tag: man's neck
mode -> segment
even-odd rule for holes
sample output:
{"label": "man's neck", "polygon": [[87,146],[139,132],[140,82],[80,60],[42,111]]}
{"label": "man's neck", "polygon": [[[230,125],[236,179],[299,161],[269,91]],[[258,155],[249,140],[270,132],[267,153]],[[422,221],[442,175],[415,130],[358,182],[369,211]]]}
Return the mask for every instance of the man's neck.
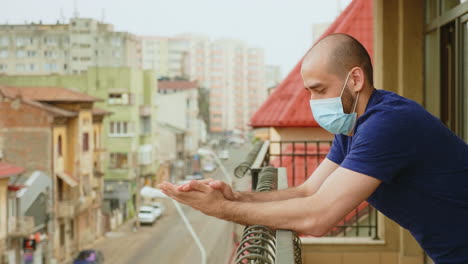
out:
{"label": "man's neck", "polygon": [[375,88],[373,86],[369,86],[363,88],[359,96],[359,99],[356,108],[357,118],[359,118],[365,111],[367,107],[369,101]]}

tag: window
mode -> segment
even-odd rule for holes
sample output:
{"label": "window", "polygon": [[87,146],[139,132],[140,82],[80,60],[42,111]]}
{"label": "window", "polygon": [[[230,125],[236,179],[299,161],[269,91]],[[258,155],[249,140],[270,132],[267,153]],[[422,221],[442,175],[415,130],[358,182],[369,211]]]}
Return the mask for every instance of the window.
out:
{"label": "window", "polygon": [[83,133],[83,138],[82,143],[83,151],[85,152],[89,151],[89,133],[85,132],[87,133]]}
{"label": "window", "polygon": [[16,71],[19,72],[24,72],[25,70],[25,65],[23,64],[16,64]]}
{"label": "window", "polygon": [[426,0],[426,15],[425,19],[426,23],[425,42],[425,92],[424,105],[431,113],[440,118],[443,123],[455,133],[466,141],[468,141],[468,91],[467,68],[468,54],[467,50],[468,42],[467,34],[468,18],[468,6],[461,1],[453,0],[442,1],[440,0]]}
{"label": "window", "polygon": [[74,230],[75,232],[74,228],[75,230],[74,220],[72,220],[74,219],[70,220],[70,239],[73,240],[74,238]]}
{"label": "window", "polygon": [[110,158],[109,167],[112,169],[121,169],[128,168],[128,154],[126,153],[110,153]]}
{"label": "window", "polygon": [[0,64],[0,71],[6,71],[8,67],[8,65],[6,64]]}
{"label": "window", "polygon": [[22,46],[26,45],[29,41],[28,42],[28,38],[22,37],[17,37],[16,40],[16,46]]}
{"label": "window", "polygon": [[29,70],[30,72],[34,72],[36,68],[35,65],[36,64],[29,64]]}
{"label": "window", "polygon": [[9,44],[9,38],[6,36],[2,36],[4,37],[0,37],[0,46],[8,46]]}
{"label": "window", "polygon": [[109,124],[109,136],[132,136],[133,134],[133,127],[132,123],[125,121],[111,121]]}
{"label": "window", "polygon": [[63,201],[64,199],[64,181],[59,177],[57,177],[57,187],[58,199],[59,201]]}
{"label": "window", "polygon": [[44,43],[50,45],[55,45],[57,44],[57,40],[56,37],[50,36],[44,38]]}
{"label": "window", "polygon": [[27,51],[27,56],[30,57],[35,57],[37,53],[35,52],[37,51]]}
{"label": "window", "polygon": [[108,99],[108,104],[113,105],[128,105],[132,103],[132,95],[128,93],[110,93]]}
{"label": "window", "polygon": [[8,50],[0,50],[0,58],[5,58],[9,56],[9,54]]}
{"label": "window", "polygon": [[52,51],[48,50],[50,51],[44,51],[44,57],[49,58],[57,58],[57,53],[56,51]]}
{"label": "window", "polygon": [[65,245],[65,224],[60,224],[60,235],[59,233],[60,241],[60,246],[64,247]]}
{"label": "window", "polygon": [[58,138],[57,149],[58,156],[61,157],[62,155],[62,137],[61,134]]}
{"label": "window", "polygon": [[140,119],[141,129],[141,134],[143,135],[147,135],[151,133],[151,118],[149,117],[143,117]]}
{"label": "window", "polygon": [[122,43],[122,41],[120,37],[113,37],[111,41],[111,42],[113,46],[120,47]]}
{"label": "window", "polygon": [[22,58],[26,56],[27,52],[26,54],[26,51],[22,50],[18,50],[17,52],[16,50],[16,55],[18,58]]}
{"label": "window", "polygon": [[47,71],[57,71],[57,65],[55,64],[47,63],[45,64],[44,65],[44,70]]}

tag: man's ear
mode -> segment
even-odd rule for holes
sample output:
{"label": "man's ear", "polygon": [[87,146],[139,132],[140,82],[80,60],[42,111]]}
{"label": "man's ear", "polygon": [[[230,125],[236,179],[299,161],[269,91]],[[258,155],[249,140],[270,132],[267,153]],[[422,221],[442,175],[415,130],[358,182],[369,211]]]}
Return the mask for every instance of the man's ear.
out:
{"label": "man's ear", "polygon": [[349,81],[351,82],[353,91],[357,93],[362,91],[362,90],[364,86],[365,77],[364,72],[361,67],[355,67],[351,69],[350,79]]}

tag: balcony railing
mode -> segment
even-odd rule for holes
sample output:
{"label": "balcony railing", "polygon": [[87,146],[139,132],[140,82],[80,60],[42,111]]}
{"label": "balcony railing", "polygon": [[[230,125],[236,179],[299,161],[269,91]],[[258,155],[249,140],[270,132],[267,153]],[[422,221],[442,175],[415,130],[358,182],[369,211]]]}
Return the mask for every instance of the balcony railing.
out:
{"label": "balcony railing", "polygon": [[151,114],[151,106],[149,105],[140,105],[140,116],[150,116]]}
{"label": "balcony railing", "polygon": [[[289,186],[298,186],[307,180],[314,171],[326,157],[332,145],[332,141],[271,141],[269,144],[269,152],[264,159],[268,159],[268,162],[275,167],[284,167],[287,169],[288,181]],[[342,220],[325,236],[330,237],[370,237],[374,239],[378,239],[377,211],[366,202],[364,202],[352,211]]]}
{"label": "balcony railing", "polygon": [[57,217],[62,218],[72,218],[75,216],[76,208],[76,203],[75,201],[67,200],[65,201],[58,201],[57,204],[57,209],[56,213]]}
{"label": "balcony railing", "polygon": [[[305,181],[326,157],[332,144],[332,141],[288,141],[274,142],[266,141],[256,143],[245,159],[234,171],[235,176],[240,177],[249,174],[252,178],[252,191],[268,191],[300,185]],[[300,239],[291,231],[279,230],[275,232],[265,226],[248,226],[245,230],[237,252],[235,263],[301,263],[301,246]],[[366,202],[363,203],[351,212],[331,230],[326,236],[333,237],[366,237],[374,239],[378,239],[377,211]],[[274,167],[265,167],[273,164]]]}
{"label": "balcony railing", "polygon": [[33,233],[35,225],[34,220],[34,218],[30,216],[19,216],[17,217],[13,216],[8,218],[8,236],[13,237],[22,237],[27,236]]}
{"label": "balcony railing", "polygon": [[[239,247],[237,248],[235,262],[237,264],[246,263],[283,264],[302,263],[301,254],[301,247],[299,238],[292,231],[286,230],[279,230],[275,231],[265,226],[256,225],[252,226],[247,226],[244,231]],[[263,167],[259,174],[259,179],[256,185],[256,191],[261,192],[285,188],[287,187],[286,174],[284,168]],[[262,148],[258,148],[259,152]]]}

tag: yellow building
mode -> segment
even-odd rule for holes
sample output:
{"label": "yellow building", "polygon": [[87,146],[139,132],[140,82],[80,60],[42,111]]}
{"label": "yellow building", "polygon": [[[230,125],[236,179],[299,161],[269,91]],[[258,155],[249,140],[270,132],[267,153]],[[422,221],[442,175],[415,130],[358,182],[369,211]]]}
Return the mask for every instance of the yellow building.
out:
{"label": "yellow building", "polygon": [[[32,166],[36,155],[41,157],[45,160],[40,164],[50,164],[40,169],[53,176],[53,230],[50,231],[54,254],[59,263],[66,262],[78,251],[89,246],[95,239],[103,234],[104,220],[101,211],[103,184],[102,164],[105,153],[102,143],[102,118],[110,113],[100,109],[93,108],[93,104],[100,99],[62,88],[50,87],[12,87],[0,86],[0,93],[4,98],[0,110],[11,118],[9,122],[3,122],[7,132],[1,135],[5,142],[12,140],[18,135],[18,129],[25,131],[45,132],[41,134],[30,133],[29,137],[36,139],[41,139],[46,143],[37,145],[23,145],[17,141],[14,146],[6,146],[3,151],[11,157],[17,157],[16,164],[26,164],[30,170],[37,169]],[[15,154],[28,148],[34,155],[23,157]]]}

